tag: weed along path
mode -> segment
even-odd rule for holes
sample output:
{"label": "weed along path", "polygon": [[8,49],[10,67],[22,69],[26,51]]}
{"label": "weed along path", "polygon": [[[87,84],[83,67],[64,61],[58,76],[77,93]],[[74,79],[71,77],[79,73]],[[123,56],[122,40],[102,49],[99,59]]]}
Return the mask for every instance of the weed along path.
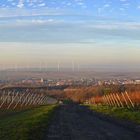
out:
{"label": "weed along path", "polygon": [[139,140],[140,138],[136,132],[132,131],[126,127],[121,126],[109,121],[107,121],[98,116],[97,114],[88,109],[89,108],[85,106],[81,106],[77,104],[64,104],[63,106],[62,104],[56,112],[53,119],[52,120],[46,133],[44,140]]}

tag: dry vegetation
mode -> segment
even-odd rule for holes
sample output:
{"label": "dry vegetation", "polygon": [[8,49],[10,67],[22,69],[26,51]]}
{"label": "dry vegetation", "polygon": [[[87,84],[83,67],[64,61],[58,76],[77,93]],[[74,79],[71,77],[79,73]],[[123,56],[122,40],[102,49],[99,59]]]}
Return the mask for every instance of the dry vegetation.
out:
{"label": "dry vegetation", "polygon": [[[33,93],[34,94],[39,90],[40,93],[46,96],[52,97],[58,100],[64,100],[68,99],[79,103],[85,103],[85,102],[93,104],[107,104],[111,106],[115,106],[114,105],[122,107],[128,106],[127,105],[126,101],[132,106],[139,107],[140,105],[140,85],[102,85],[104,86],[99,86],[81,87],[70,87],[63,90],[61,89],[54,89],[56,88],[49,90],[45,89],[31,89],[31,95],[30,102],[27,103],[31,104],[29,103],[35,100]],[[124,93],[127,91],[128,95]],[[44,97],[41,99],[44,100]],[[114,97],[109,97],[112,96]],[[111,99],[106,99],[109,98]],[[111,100],[113,101],[108,101]],[[18,106],[20,103],[19,101],[19,103]],[[23,90],[22,92],[24,92]],[[121,105],[122,103],[123,105]],[[122,94],[123,93],[125,94]],[[125,98],[127,99],[124,99]],[[22,103],[22,100],[21,101]]]}
{"label": "dry vegetation", "polygon": [[[129,97],[135,106],[139,106],[140,104],[140,85],[127,85],[123,86],[109,85],[105,85],[103,86],[98,86],[84,87],[70,88],[66,89],[63,91],[59,90],[55,90],[48,92],[49,95],[58,99],[58,100],[62,100],[69,99],[79,103],[90,102],[91,104],[95,104],[105,103],[104,99],[103,101],[103,96],[108,95],[112,95],[113,92],[113,95],[115,98],[114,94],[119,96],[121,102],[126,106],[126,102],[122,94],[123,93],[125,93],[126,90],[129,93],[127,94],[129,95],[125,94],[124,95],[127,101],[130,102],[129,99]],[[120,102],[116,100],[115,103]]]}

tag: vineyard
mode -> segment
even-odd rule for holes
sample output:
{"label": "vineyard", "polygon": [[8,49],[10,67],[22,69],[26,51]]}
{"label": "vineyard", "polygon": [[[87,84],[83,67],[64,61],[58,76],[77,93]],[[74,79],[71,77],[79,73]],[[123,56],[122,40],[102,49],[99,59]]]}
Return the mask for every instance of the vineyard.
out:
{"label": "vineyard", "polygon": [[[25,109],[25,108],[37,106],[44,105],[48,104],[50,101],[50,99],[52,100],[51,102],[56,103],[57,101],[55,100],[61,100],[70,99],[76,102],[85,103],[83,102],[88,101],[89,104],[99,104],[106,105],[114,107],[129,108],[135,109],[139,109],[140,107],[140,93],[139,91],[135,91],[113,92],[105,92],[100,94],[100,92],[99,92],[93,88],[77,89],[70,91],[72,90],[65,90],[67,91],[60,90],[56,90],[36,89],[32,88],[18,89],[10,89],[6,88],[0,90],[0,109],[6,109],[6,110],[10,109],[14,110],[19,109]],[[53,101],[52,99],[51,97],[53,97]]]}
{"label": "vineyard", "polygon": [[111,93],[102,95],[102,96],[93,97],[88,101],[92,104],[99,104],[106,105],[110,106],[119,107],[125,108],[124,107],[128,108],[139,109],[140,107],[140,92],[133,92],[129,93],[125,91],[126,92],[116,93]]}
{"label": "vineyard", "polygon": [[23,109],[36,106],[45,105],[48,103],[49,98],[45,93],[44,94],[42,90],[34,89],[27,89],[19,91],[15,90],[0,90],[0,109],[7,109],[5,110],[11,109],[9,110]]}

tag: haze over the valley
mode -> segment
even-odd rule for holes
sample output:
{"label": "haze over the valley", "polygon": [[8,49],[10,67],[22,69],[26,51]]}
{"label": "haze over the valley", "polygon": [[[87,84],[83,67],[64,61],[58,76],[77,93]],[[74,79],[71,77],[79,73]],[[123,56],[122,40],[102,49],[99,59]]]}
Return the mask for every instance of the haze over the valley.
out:
{"label": "haze over the valley", "polygon": [[81,69],[85,69],[112,71],[125,71],[138,72],[140,68],[139,62],[140,58],[139,51],[140,53],[140,46],[139,48],[140,40],[140,3],[138,0],[134,1],[124,0],[113,1],[107,0],[88,0],[90,1],[82,0],[63,0],[61,1],[53,0],[30,1],[26,0],[22,1],[7,0],[5,1],[0,1],[0,68],[3,69],[19,67],[20,68],[27,68],[39,67],[41,66],[50,68],[55,67],[59,64],[61,68],[67,68],[72,67],[73,64],[80,67]]}

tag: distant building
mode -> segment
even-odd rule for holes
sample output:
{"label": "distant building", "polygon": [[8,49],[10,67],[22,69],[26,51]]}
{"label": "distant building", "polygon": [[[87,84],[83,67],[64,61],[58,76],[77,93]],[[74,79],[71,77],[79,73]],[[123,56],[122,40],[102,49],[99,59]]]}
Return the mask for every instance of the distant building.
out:
{"label": "distant building", "polygon": [[135,80],[135,84],[140,84],[140,80]]}
{"label": "distant building", "polygon": [[101,86],[99,85],[103,85],[102,81],[98,81],[98,85]]}
{"label": "distant building", "polygon": [[39,78],[30,78],[32,79],[28,79],[22,80],[22,83],[29,84],[40,84],[44,83],[44,79],[43,78],[37,79]]}
{"label": "distant building", "polygon": [[44,79],[42,77],[40,81],[42,83],[44,83]]}

